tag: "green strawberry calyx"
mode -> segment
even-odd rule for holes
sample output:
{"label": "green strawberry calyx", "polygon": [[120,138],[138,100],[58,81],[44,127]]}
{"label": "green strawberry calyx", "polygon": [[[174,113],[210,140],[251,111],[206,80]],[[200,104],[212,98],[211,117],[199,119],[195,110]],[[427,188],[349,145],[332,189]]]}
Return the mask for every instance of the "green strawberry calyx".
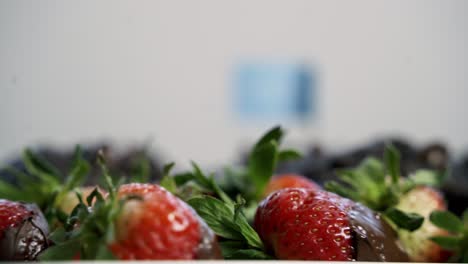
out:
{"label": "green strawberry calyx", "polygon": [[102,174],[104,179],[105,189],[108,193],[106,198],[103,197],[100,191],[97,187],[84,199],[80,193],[76,192],[79,202],[67,218],[63,226],[58,227],[51,235],[50,238],[54,245],[43,252],[39,257],[40,260],[71,260],[77,258],[81,260],[104,260],[115,259],[115,257],[109,249],[108,245],[115,240],[115,224],[123,206],[129,199],[138,199],[138,197],[130,197],[123,199],[118,199],[117,194],[116,187],[105,164],[103,152],[98,152],[98,163],[101,168]]}
{"label": "green strawberry calyx", "polygon": [[258,202],[268,182],[274,173],[279,161],[299,158],[300,154],[294,150],[279,150],[279,145],[284,134],[283,130],[279,126],[271,129],[260,138],[251,150],[246,167],[239,169],[231,169],[226,178],[237,179],[239,189],[228,194],[217,182],[213,173],[207,177],[196,163],[192,162],[192,171],[174,175],[170,175],[170,171],[174,164],[172,163],[165,165],[164,176],[159,184],[187,202],[220,238],[220,243],[224,259],[272,259],[271,255],[265,252],[264,246],[258,234],[250,224],[255,213]]}
{"label": "green strawberry calyx", "polygon": [[82,185],[86,178],[90,169],[90,165],[83,157],[81,149],[78,145],[75,149],[73,165],[67,174],[63,175],[60,171],[41,156],[29,149],[24,150],[22,161],[23,160],[25,167],[25,171],[10,167],[4,169],[16,176],[17,182],[16,186],[0,179],[0,198],[37,204],[44,214],[50,225],[54,225],[58,222],[63,222],[67,216],[59,207],[69,193],[74,191],[74,189]]}
{"label": "green strawberry calyx", "polygon": [[383,213],[386,219],[399,228],[411,231],[417,230],[423,223],[424,219],[421,215],[411,212],[405,212],[395,208],[398,203],[401,196],[417,186],[424,185],[436,187],[440,186],[446,174],[424,169],[418,170],[410,175],[406,178],[401,178],[400,165],[400,153],[393,145],[387,145],[385,149],[383,161],[370,157],[361,162],[356,168],[336,171],[340,181],[329,181],[324,185],[327,190],[361,203],[376,211]]}
{"label": "green strawberry calyx", "polygon": [[[300,158],[301,154],[295,150],[291,149],[280,149],[280,145],[285,133],[285,132],[280,126],[276,126],[265,133],[253,146],[248,157],[246,166],[226,167],[221,175],[217,175],[216,181],[219,188],[223,190],[233,200],[239,193],[246,201],[246,208],[253,212],[263,195],[266,186],[275,172],[279,162],[289,160]],[[170,191],[177,189],[178,195],[184,197],[194,195],[194,193],[203,193],[210,192],[214,187],[199,177],[199,173],[186,172],[171,176],[168,172],[175,165],[171,163],[165,166],[164,171],[164,176],[160,184]],[[199,184],[193,184],[193,178],[197,178]]]}
{"label": "green strawberry calyx", "polygon": [[246,199],[248,207],[258,203],[262,199],[264,192],[266,186],[275,172],[277,167],[280,162],[301,158],[301,154],[297,151],[293,149],[282,149],[281,144],[286,132],[279,126],[275,126],[264,134],[252,147],[249,152],[247,159],[246,164],[235,166],[225,166],[222,177],[218,177],[218,181],[221,188],[233,198],[239,193]]}
{"label": "green strawberry calyx", "polygon": [[468,209],[466,209],[460,218],[448,211],[434,211],[430,214],[429,218],[432,223],[436,226],[447,231],[450,234],[446,236],[437,236],[431,237],[431,240],[436,243],[444,249],[452,251],[453,255],[449,261],[452,262],[461,262],[465,263],[468,262]]}
{"label": "green strawberry calyx", "polygon": [[[170,176],[167,169],[166,175],[162,180],[160,185],[167,189],[187,202],[208,225],[220,239],[220,244],[222,251],[223,257],[227,259],[270,259],[273,258],[266,253],[265,254],[263,244],[258,234],[249,223],[245,215],[244,210],[246,201],[239,194],[234,201],[219,187],[214,178],[214,173],[208,176],[204,174],[200,168],[196,163],[192,162],[193,172]],[[173,167],[169,163],[166,168]]]}

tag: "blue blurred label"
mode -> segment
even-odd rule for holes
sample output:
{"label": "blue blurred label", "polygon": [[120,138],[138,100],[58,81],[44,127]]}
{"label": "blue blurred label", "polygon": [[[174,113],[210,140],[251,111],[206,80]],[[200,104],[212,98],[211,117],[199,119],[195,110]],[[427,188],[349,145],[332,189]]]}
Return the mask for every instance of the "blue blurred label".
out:
{"label": "blue blurred label", "polygon": [[280,63],[271,64],[263,63],[253,63],[249,64],[241,64],[237,66],[234,81],[234,98],[235,110],[242,119],[251,120],[278,121],[285,121],[310,118],[314,111],[314,79],[310,70],[302,64]]}

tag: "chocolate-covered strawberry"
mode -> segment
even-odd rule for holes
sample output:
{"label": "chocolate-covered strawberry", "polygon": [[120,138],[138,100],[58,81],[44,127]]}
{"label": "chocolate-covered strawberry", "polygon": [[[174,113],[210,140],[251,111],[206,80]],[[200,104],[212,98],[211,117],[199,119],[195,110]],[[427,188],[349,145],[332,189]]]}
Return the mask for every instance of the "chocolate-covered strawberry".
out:
{"label": "chocolate-covered strawberry", "polygon": [[342,260],[351,261],[354,254],[353,250],[352,231],[347,214],[353,202],[331,193],[299,188],[289,188],[280,190],[272,194],[259,205],[255,218],[254,226],[268,250],[272,251],[277,258],[292,260]]}
{"label": "chocolate-covered strawberry", "polygon": [[386,227],[380,220],[380,216],[364,207],[338,195],[324,191],[301,188],[290,188],[277,191],[261,202],[256,214],[254,225],[266,247],[277,259],[298,260],[322,260],[335,261],[342,260],[346,261],[359,260],[382,261],[405,261],[408,257],[398,248],[394,235],[386,233],[391,229]]}
{"label": "chocolate-covered strawberry", "polygon": [[18,261],[27,260],[35,260],[39,253],[49,246],[48,245],[47,236],[49,232],[47,222],[41,212],[36,205],[10,201],[8,200],[0,199],[0,260]]}
{"label": "chocolate-covered strawberry", "polygon": [[384,155],[384,163],[372,157],[364,160],[358,167],[337,172],[343,183],[329,182],[324,186],[329,190],[363,204],[385,215],[385,219],[396,232],[401,245],[411,261],[434,262],[443,262],[447,260],[450,254],[439,246],[431,241],[429,237],[446,234],[446,232],[430,223],[428,218],[431,211],[447,209],[442,193],[428,186],[436,186],[440,184],[443,177],[438,173],[428,170],[418,170],[405,178],[401,177],[400,166],[400,154],[393,146],[387,146]]}

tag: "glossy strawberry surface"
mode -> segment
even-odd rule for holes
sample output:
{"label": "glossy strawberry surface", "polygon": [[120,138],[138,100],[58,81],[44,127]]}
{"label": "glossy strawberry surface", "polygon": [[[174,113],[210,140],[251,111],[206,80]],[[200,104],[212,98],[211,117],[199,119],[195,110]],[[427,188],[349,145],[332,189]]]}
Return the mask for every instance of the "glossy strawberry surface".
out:
{"label": "glossy strawberry surface", "polygon": [[31,260],[35,260],[40,253],[49,245],[47,238],[48,232],[48,225],[43,215],[36,205],[23,203],[0,199],[0,260],[16,261]]}
{"label": "glossy strawberry surface", "polygon": [[0,200],[0,238],[2,238],[4,231],[8,228],[16,227],[22,223],[24,219],[31,215],[31,212],[27,209],[25,205],[20,203],[6,200]]}
{"label": "glossy strawberry surface", "polygon": [[352,260],[354,252],[351,229],[347,213],[352,203],[351,201],[328,192],[318,190],[301,188],[288,188],[277,191],[262,201],[256,213],[254,225],[266,247],[279,259],[298,260]]}
{"label": "glossy strawberry surface", "polygon": [[120,259],[195,259],[197,254],[197,249],[201,239],[200,224],[193,210],[176,197],[164,189],[156,185],[134,183],[121,186],[117,192],[120,198],[133,196],[135,198],[127,200],[124,205],[117,224],[117,234],[116,241],[110,245],[111,251]]}

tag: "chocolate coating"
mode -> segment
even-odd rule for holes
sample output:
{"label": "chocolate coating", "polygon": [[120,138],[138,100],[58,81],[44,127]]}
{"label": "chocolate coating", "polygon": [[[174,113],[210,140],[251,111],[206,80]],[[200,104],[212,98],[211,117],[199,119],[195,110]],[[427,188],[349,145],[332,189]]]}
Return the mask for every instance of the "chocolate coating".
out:
{"label": "chocolate coating", "polygon": [[47,222],[38,207],[32,204],[25,204],[26,208],[31,213],[21,221],[23,222],[5,230],[0,240],[0,260],[20,261],[27,260],[35,260],[42,251],[48,247],[48,243],[47,236],[49,232]]}
{"label": "chocolate coating", "polygon": [[355,253],[355,259],[358,261],[375,261],[398,262],[408,262],[409,260],[408,255],[402,250],[398,244],[398,240],[396,232],[392,228],[381,216],[379,213],[375,213],[370,209],[360,204],[356,204],[349,212],[349,216],[351,227],[354,233]]}

